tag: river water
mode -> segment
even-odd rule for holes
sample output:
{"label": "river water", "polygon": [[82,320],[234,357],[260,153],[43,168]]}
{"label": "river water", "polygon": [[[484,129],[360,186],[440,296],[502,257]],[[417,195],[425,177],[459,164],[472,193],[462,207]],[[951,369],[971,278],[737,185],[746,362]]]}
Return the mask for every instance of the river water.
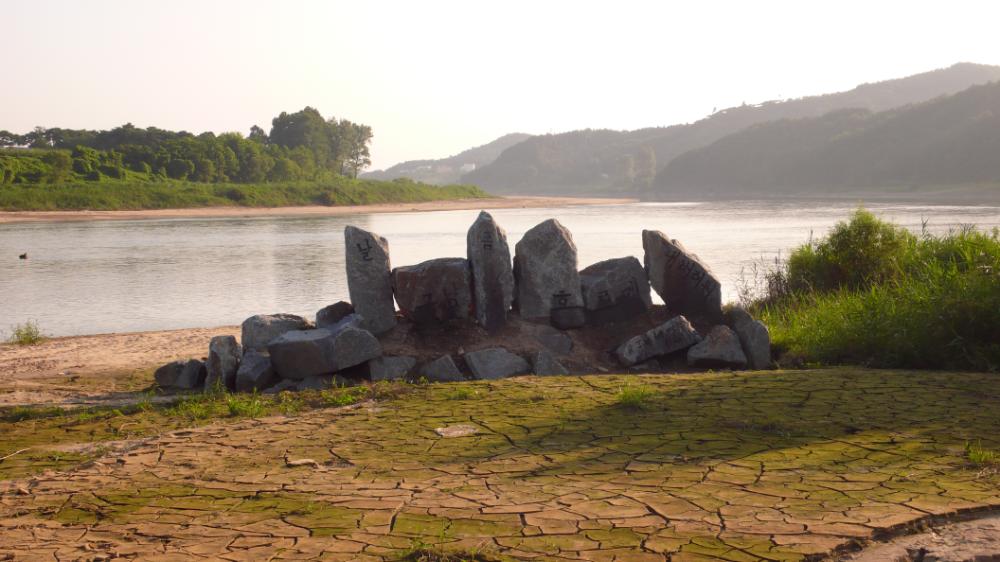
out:
{"label": "river water", "polygon": [[[366,214],[331,217],[275,217],[0,224],[0,333],[28,320],[37,322],[43,332],[53,336],[230,325],[256,313],[289,312],[311,317],[319,307],[348,298],[344,268],[343,228],[349,224],[377,232],[389,240],[393,266],[406,265],[437,257],[465,256],[465,235],[479,211]],[[663,203],[495,210],[491,213],[507,231],[511,249],[527,229],[553,216],[571,230],[578,248],[580,268],[604,259],[632,255],[642,259],[641,230],[655,228],[678,240],[708,263],[722,283],[724,300],[736,300],[741,271],[756,260],[771,261],[812,237],[819,237],[854,210],[850,203],[748,201],[742,202]],[[1000,207],[878,204],[866,206],[878,215],[916,231],[942,232],[969,223],[985,229],[1000,226]],[[22,252],[28,252],[29,260],[17,259]]]}

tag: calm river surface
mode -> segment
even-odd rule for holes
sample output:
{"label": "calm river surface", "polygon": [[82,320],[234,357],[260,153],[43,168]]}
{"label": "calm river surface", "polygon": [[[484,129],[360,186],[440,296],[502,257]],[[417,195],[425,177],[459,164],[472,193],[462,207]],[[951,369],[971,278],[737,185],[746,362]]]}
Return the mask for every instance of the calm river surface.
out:
{"label": "calm river surface", "polygon": [[[432,212],[318,217],[235,218],[0,224],[0,333],[29,320],[36,321],[45,333],[55,336],[237,324],[253,313],[289,312],[311,317],[319,307],[348,298],[344,268],[343,228],[350,223],[376,232],[388,238],[393,266],[413,264],[434,257],[465,256],[465,235],[479,211]],[[642,259],[641,229],[658,229],[679,240],[710,265],[723,284],[724,300],[734,300],[741,268],[761,258],[770,260],[814,236],[819,237],[854,209],[852,203],[752,202],[642,203],[626,205],[495,210],[491,212],[508,233],[511,249],[528,228],[553,216],[572,231],[579,253],[580,268],[601,260],[630,254]],[[925,220],[930,231],[941,232],[967,223],[990,229],[1000,225],[1000,207],[875,204],[867,207],[883,217],[918,231]],[[18,260],[21,252],[29,252],[29,260]]]}

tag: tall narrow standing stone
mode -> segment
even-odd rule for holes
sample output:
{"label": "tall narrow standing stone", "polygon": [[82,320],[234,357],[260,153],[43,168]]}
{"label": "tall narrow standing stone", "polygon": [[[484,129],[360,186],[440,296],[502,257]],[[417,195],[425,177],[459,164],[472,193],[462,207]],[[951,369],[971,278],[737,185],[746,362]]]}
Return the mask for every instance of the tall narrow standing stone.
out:
{"label": "tall narrow standing stone", "polygon": [[580,327],[585,320],[579,275],[577,269],[577,251],[570,232],[555,219],[549,219],[530,229],[516,245],[513,271],[516,282],[516,305],[522,318],[551,320],[559,328]]}
{"label": "tall narrow standing stone", "polygon": [[671,240],[661,232],[645,230],[642,233],[645,267],[651,286],[661,297],[669,309],[674,313],[717,321],[722,320],[721,301],[721,285],[709,268],[694,253],[688,253],[682,244],[676,240]]}
{"label": "tall narrow standing stone", "polygon": [[474,306],[477,322],[489,332],[494,333],[504,326],[513,300],[514,286],[510,252],[505,231],[497,224],[489,213],[482,211],[467,233],[467,256],[472,274]]}
{"label": "tall narrow standing stone", "polygon": [[391,280],[388,242],[385,238],[353,226],[346,226],[345,231],[345,240],[346,246],[345,257],[349,294],[355,310],[363,319],[362,327],[377,335],[394,328],[396,321]]}

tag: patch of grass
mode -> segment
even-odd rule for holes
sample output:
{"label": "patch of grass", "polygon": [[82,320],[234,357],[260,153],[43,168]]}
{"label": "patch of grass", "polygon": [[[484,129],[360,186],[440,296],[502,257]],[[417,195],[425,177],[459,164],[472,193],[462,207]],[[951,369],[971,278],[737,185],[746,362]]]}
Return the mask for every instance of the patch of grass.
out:
{"label": "patch of grass", "polygon": [[653,393],[650,388],[643,384],[638,384],[633,380],[626,380],[619,388],[616,394],[616,400],[619,405],[629,408],[641,408],[651,398]]}
{"label": "patch of grass", "polygon": [[443,393],[443,397],[448,400],[467,400],[473,398],[478,397],[478,392],[473,390],[470,388],[462,386],[463,387],[450,388]]}
{"label": "patch of grass", "polygon": [[56,407],[18,406],[0,409],[0,421],[14,423],[28,420],[43,419],[61,416],[65,414],[66,410]]}
{"label": "patch of grass", "polygon": [[977,441],[976,443],[968,442],[965,445],[965,456],[970,463],[977,467],[991,467],[1000,465],[1000,452],[983,448],[981,441]]}
{"label": "patch of grass", "polygon": [[367,386],[354,386],[352,387],[339,387],[321,391],[320,396],[327,406],[339,407],[352,405],[371,397],[371,389]]}
{"label": "patch of grass", "polygon": [[46,339],[37,323],[33,321],[28,322],[14,326],[11,330],[11,334],[8,340],[9,343],[23,346],[36,345],[42,342]]}
{"label": "patch of grass", "polygon": [[264,403],[256,392],[249,394],[230,394],[225,397],[226,403],[230,416],[257,418],[262,417],[267,409]]}

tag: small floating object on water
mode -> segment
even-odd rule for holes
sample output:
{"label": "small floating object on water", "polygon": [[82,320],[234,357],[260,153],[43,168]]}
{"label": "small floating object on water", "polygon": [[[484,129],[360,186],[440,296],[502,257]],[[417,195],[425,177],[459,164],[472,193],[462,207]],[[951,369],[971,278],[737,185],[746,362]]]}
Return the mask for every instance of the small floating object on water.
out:
{"label": "small floating object on water", "polygon": [[19,259],[23,260],[27,260],[28,259],[28,255],[27,253],[23,253],[19,255]]}

